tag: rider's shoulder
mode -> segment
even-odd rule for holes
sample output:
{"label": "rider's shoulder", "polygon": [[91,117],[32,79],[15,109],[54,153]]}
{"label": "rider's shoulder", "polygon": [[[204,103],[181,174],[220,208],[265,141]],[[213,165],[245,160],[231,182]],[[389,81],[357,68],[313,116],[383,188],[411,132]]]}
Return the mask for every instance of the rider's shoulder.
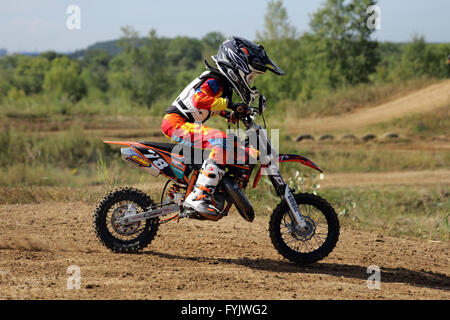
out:
{"label": "rider's shoulder", "polygon": [[206,84],[212,88],[217,88],[222,87],[222,86],[227,84],[226,80],[221,74],[217,74],[213,72],[209,71],[205,71],[198,77],[202,80],[201,82],[202,84]]}
{"label": "rider's shoulder", "polygon": [[208,70],[206,71],[204,71],[199,77],[200,79],[205,80],[215,80],[219,82],[223,82],[226,80],[222,74]]}

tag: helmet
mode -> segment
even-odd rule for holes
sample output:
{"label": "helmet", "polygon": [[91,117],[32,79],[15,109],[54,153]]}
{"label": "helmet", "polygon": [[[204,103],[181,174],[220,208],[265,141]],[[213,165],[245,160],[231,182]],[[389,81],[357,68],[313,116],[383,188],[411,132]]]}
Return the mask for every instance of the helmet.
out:
{"label": "helmet", "polygon": [[258,95],[258,92],[252,84],[257,76],[264,73],[269,70],[278,75],[283,75],[286,73],[278,67],[267,55],[263,47],[243,38],[237,37],[232,38],[223,42],[219,48],[217,55],[212,57],[219,70],[232,84],[244,102],[248,104],[252,103]]}

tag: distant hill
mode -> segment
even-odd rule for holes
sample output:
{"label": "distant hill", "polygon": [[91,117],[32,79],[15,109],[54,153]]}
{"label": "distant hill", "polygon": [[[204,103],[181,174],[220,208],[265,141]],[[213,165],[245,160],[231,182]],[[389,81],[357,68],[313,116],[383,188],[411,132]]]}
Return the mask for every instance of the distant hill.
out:
{"label": "distant hill", "polygon": [[78,50],[68,55],[70,57],[75,59],[83,57],[86,53],[87,51],[94,50],[102,50],[107,52],[112,55],[117,55],[121,53],[122,49],[118,46],[118,41],[120,40],[109,40],[107,41],[97,42],[92,45],[89,46],[85,49]]}
{"label": "distant hill", "polygon": [[[69,53],[68,56],[75,59],[81,58],[85,55],[87,51],[94,50],[102,50],[107,52],[112,55],[117,55],[121,53],[122,49],[118,44],[120,40],[116,38],[115,40],[101,41],[93,44],[84,49],[77,50],[72,53]],[[379,47],[383,57],[395,55],[401,55],[403,47],[405,46],[405,43],[383,42],[379,42]],[[166,38],[167,42],[174,39]]]}

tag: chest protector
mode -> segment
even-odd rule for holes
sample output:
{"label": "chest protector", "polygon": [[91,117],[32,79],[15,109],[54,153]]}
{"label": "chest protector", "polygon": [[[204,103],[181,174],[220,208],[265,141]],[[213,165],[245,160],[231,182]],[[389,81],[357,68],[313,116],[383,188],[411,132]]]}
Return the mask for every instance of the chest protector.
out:
{"label": "chest protector", "polygon": [[227,84],[223,77],[214,72],[210,71],[205,71],[197,78],[190,83],[180,94],[175,100],[172,104],[181,114],[187,118],[189,122],[204,122],[212,116],[218,115],[221,111],[212,111],[204,109],[200,109],[196,108],[193,104],[193,97],[197,89],[201,87],[206,80],[206,79],[211,78],[217,79],[222,84],[223,90],[222,97],[229,98],[230,102],[231,100],[232,92],[230,88]]}

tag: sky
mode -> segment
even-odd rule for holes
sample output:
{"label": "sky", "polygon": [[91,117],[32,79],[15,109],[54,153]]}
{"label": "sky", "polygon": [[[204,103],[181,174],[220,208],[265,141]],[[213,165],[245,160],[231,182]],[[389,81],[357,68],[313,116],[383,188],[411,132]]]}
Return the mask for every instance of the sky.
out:
{"label": "sky", "polygon": [[[152,29],[156,29],[158,35],[167,37],[184,36],[200,38],[209,32],[218,31],[227,36],[237,35],[254,40],[257,30],[263,30],[267,0],[231,0],[213,1],[197,0],[193,1],[179,0],[114,0],[0,0],[0,48],[6,48],[8,52],[29,51],[43,51],[52,50],[60,52],[70,52],[81,49],[100,41],[118,39],[121,35],[121,26],[132,26],[143,37]],[[380,29],[373,33],[373,38],[382,41],[406,42],[412,39],[413,35],[423,35],[427,42],[450,42],[450,0],[378,0],[380,11]],[[283,0],[284,5],[287,10],[291,23],[301,32],[307,31],[311,14],[319,8],[324,0]],[[76,5],[80,10],[79,28],[68,28],[67,21],[77,21],[71,19],[73,12],[67,12],[70,5]]]}

